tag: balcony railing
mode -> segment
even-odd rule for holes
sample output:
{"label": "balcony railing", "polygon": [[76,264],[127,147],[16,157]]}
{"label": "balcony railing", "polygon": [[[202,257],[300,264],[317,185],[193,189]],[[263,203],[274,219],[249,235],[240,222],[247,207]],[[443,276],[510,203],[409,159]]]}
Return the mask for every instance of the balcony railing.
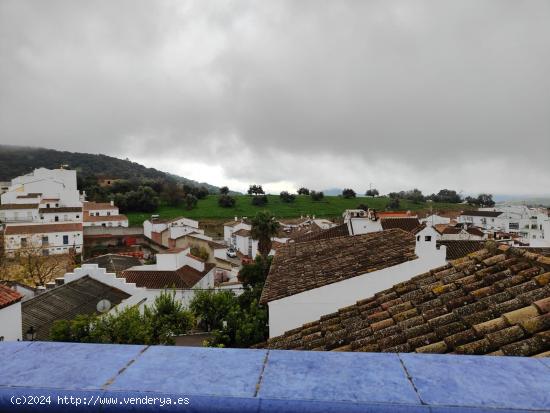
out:
{"label": "balcony railing", "polygon": [[391,353],[355,353],[280,351],[128,345],[116,345],[26,342],[2,342],[0,346],[0,411],[46,411],[127,412],[131,411],[182,412],[402,412],[492,412],[535,412],[550,411],[550,358],[545,359],[487,356],[434,355]]}

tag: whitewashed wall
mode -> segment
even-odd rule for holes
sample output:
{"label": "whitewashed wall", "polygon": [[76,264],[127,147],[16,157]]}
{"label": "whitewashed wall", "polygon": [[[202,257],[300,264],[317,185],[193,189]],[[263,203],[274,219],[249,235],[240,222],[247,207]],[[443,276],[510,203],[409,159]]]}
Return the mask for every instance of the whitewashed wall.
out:
{"label": "whitewashed wall", "polygon": [[4,341],[16,341],[22,339],[22,321],[21,302],[19,302],[0,309],[0,336],[4,336]]}

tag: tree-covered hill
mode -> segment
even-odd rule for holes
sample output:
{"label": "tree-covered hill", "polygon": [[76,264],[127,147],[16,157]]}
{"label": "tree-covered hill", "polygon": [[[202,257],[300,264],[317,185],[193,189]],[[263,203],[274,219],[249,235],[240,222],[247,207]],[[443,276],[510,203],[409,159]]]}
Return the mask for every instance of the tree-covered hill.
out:
{"label": "tree-covered hill", "polygon": [[0,145],[0,181],[8,181],[17,176],[29,173],[36,168],[43,167],[51,169],[58,168],[62,165],[66,165],[70,169],[75,169],[81,177],[94,176],[116,179],[164,179],[171,177],[182,183],[194,186],[204,186],[212,193],[217,193],[220,188],[206,183],[202,183],[166,173],[153,168],[149,168],[134,162],[100,154],[93,154],[70,152],[41,148]]}

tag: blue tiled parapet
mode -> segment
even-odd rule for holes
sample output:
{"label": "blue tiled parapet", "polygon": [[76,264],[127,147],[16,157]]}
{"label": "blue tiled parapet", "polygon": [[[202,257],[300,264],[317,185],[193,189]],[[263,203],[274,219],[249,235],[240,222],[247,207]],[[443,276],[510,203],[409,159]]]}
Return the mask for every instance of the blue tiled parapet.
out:
{"label": "blue tiled parapet", "polygon": [[41,412],[85,411],[90,412],[325,412],[532,412],[550,411],[550,360],[506,357],[372,353],[309,352],[112,345],[30,342],[7,343],[0,343],[0,412],[36,411]]}

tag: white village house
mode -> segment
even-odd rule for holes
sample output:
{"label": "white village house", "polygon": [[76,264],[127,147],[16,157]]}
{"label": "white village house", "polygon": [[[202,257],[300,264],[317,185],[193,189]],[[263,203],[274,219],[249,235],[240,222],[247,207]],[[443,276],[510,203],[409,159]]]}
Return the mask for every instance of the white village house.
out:
{"label": "white village house", "polygon": [[157,216],[152,216],[151,219],[143,221],[144,236],[164,246],[171,248],[175,245],[173,241],[187,234],[194,233],[204,234],[204,230],[200,229],[198,221],[183,217],[180,217],[172,219],[162,219]]}
{"label": "white village house", "polygon": [[98,226],[107,227],[128,227],[128,218],[124,215],[120,214],[118,207],[114,205],[113,200],[109,203],[100,203],[87,201],[83,203],[83,223],[84,227]]}
{"label": "white village house", "polygon": [[395,229],[353,236],[338,236],[334,238],[292,243],[281,247],[275,256],[262,293],[261,302],[268,305],[269,313],[269,336],[273,337],[349,305],[353,304],[365,296],[365,291],[370,295],[388,288],[397,283],[405,281],[415,274],[422,273],[446,264],[446,247],[436,248],[434,229],[425,227],[416,234]]}
{"label": "white village house", "polygon": [[488,233],[492,233],[500,231],[518,236],[522,242],[535,246],[550,246],[549,232],[550,228],[550,218],[546,209],[542,208],[531,208],[521,205],[513,206],[504,205],[492,208],[483,208],[476,211],[464,211],[458,218],[459,223],[468,224],[480,227]]}
{"label": "white village house", "polygon": [[[128,222],[125,216],[118,215],[118,208],[111,204],[87,203],[77,188],[76,171],[63,169],[50,170],[45,168],[39,168],[28,174],[12,179],[9,188],[0,196],[0,220],[4,225],[4,249],[8,255],[13,255],[22,250],[30,253],[43,255],[64,254],[72,250],[76,253],[81,253],[83,246],[83,226],[93,225],[94,222],[107,225],[127,226]],[[97,205],[96,209],[86,208]]]}

